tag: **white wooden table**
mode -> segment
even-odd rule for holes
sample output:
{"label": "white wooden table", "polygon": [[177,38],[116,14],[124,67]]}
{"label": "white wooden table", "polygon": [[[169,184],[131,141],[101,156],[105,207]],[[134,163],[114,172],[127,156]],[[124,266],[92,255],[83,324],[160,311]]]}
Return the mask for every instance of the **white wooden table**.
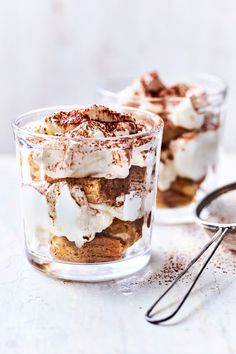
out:
{"label": "white wooden table", "polygon": [[[119,354],[170,354],[174,353],[231,354],[236,353],[236,255],[220,250],[202,277],[194,292],[172,325],[154,326],[146,322],[144,318],[145,311],[163,290],[175,275],[175,263],[179,263],[178,267],[182,267],[208,238],[203,231],[196,225],[155,227],[153,238],[153,255],[151,264],[141,272],[127,279],[103,283],[91,284],[66,282],[52,279],[34,269],[27,262],[24,255],[24,241],[20,226],[19,200],[16,185],[15,161],[13,157],[1,156],[0,161],[0,290],[0,354],[7,354]],[[232,181],[236,175],[236,168],[232,162],[236,157],[232,155],[224,159],[224,164],[231,167],[224,176],[226,181]],[[169,301],[177,299],[186,288],[191,276],[181,282]],[[174,265],[168,269],[164,264],[171,258]]]}

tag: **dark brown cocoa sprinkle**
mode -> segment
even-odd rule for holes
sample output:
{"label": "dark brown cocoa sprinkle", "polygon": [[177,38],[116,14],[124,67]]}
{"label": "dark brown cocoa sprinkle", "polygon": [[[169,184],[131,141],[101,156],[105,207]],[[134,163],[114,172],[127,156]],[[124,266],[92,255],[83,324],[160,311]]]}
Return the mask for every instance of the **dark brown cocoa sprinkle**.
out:
{"label": "dark brown cocoa sprinkle", "polygon": [[74,111],[66,112],[60,112],[46,118],[46,120],[51,120],[62,127],[73,126],[77,126],[83,123],[83,122],[90,121],[91,119],[88,114],[85,114],[84,112],[77,110],[72,110]]}
{"label": "dark brown cocoa sprinkle", "polygon": [[83,236],[83,239],[87,240],[88,242],[90,238],[87,236]]}
{"label": "dark brown cocoa sprinkle", "polygon": [[142,86],[146,96],[154,97],[158,97],[161,90],[165,89],[165,87],[160,78],[157,72],[153,70],[153,71],[147,73],[140,77],[140,82]]}
{"label": "dark brown cocoa sprinkle", "polygon": [[[177,97],[185,97],[188,90],[189,90],[190,86],[184,83],[178,83],[171,86],[166,86],[161,80],[157,71],[153,71],[143,74],[142,76],[135,80],[133,84],[135,92],[134,91],[135,96],[143,95],[150,98],[150,99],[163,98],[163,99],[170,96]],[[140,84],[140,88],[138,91],[136,88],[137,84],[137,80],[138,80]],[[165,101],[159,102],[165,105]],[[155,101],[152,102],[155,104]],[[178,104],[178,102],[175,103]]]}
{"label": "dark brown cocoa sprinkle", "polygon": [[159,92],[159,97],[175,96],[176,97],[185,97],[188,90],[189,90],[189,86],[183,83],[179,83],[169,87],[164,88],[164,89]]}

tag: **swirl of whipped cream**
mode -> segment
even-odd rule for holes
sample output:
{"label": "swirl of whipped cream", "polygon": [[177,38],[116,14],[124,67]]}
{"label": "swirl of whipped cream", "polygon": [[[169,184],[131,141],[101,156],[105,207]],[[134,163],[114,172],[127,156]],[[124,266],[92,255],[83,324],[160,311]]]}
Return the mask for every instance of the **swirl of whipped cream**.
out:
{"label": "swirl of whipped cream", "polygon": [[43,124],[46,133],[50,135],[64,135],[73,138],[101,138],[135,134],[144,130],[145,128],[143,124],[137,123],[132,115],[127,113],[122,113],[114,111],[104,106],[93,105],[85,109],[75,110],[67,112],[61,112],[45,117]]}
{"label": "swirl of whipped cream", "polygon": [[[117,178],[127,178],[131,165],[145,167],[146,163],[146,159],[149,154],[152,138],[146,136],[139,138],[130,139],[127,135],[131,136],[140,132],[145,132],[145,125],[136,121],[132,115],[117,112],[105,107],[95,105],[85,109],[68,112],[60,112],[47,117],[32,127],[37,132],[43,132],[50,137],[43,139],[39,147],[31,152],[33,162],[36,164],[44,175],[52,179],[58,179],[70,177],[77,178],[90,176],[94,177]],[[120,136],[119,140],[108,139]],[[28,128],[32,132],[31,124]],[[49,138],[53,135],[52,139]]]}
{"label": "swirl of whipped cream", "polygon": [[175,126],[182,127],[188,130],[198,129],[204,124],[204,116],[198,112],[199,110],[207,105],[207,95],[203,87],[196,85],[188,85],[183,83],[179,83],[171,86],[165,86],[162,82],[156,70],[143,75],[140,77],[134,80],[132,84],[118,94],[123,105],[125,101],[132,102],[132,96],[135,104],[141,109],[146,110],[156,114],[160,114],[165,113],[165,118],[171,121]]}
{"label": "swirl of whipped cream", "polygon": [[171,99],[167,100],[165,99],[163,103],[161,98],[155,102],[149,102],[141,101],[140,109],[149,111],[153,113],[158,114],[166,113],[165,117],[175,125],[175,126],[182,127],[188,130],[198,129],[204,124],[204,119],[203,115],[199,113],[194,109],[190,98],[186,97],[187,98],[182,98],[178,100],[173,100]]}

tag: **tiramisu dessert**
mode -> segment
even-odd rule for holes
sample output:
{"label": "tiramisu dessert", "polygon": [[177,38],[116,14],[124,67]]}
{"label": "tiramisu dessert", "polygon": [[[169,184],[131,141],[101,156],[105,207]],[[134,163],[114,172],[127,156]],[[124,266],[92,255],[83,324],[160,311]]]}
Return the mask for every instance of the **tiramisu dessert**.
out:
{"label": "tiramisu dessert", "polygon": [[163,83],[156,71],[151,71],[138,78],[129,86],[119,93],[119,104],[126,106],[131,106],[152,112],[161,116],[164,121],[164,131],[158,185],[159,191],[157,195],[157,206],[171,208],[186,206],[193,202],[198,191],[201,187],[207,176],[210,170],[214,170],[217,157],[217,150],[219,137],[220,117],[219,107],[211,105],[208,93],[201,85],[177,83],[169,87]]}
{"label": "tiramisu dessert", "polygon": [[16,140],[19,148],[22,178],[23,216],[28,252],[64,262],[81,263],[94,263],[114,261],[133,256],[148,249],[150,245],[152,218],[152,208],[155,203],[156,189],[156,165],[160,149],[162,128],[161,120],[157,121],[153,114],[145,115],[138,110],[126,109],[121,108],[117,111],[103,106],[94,105],[86,108],[54,112],[50,114],[40,111],[34,115],[37,119],[26,123],[17,131]]}

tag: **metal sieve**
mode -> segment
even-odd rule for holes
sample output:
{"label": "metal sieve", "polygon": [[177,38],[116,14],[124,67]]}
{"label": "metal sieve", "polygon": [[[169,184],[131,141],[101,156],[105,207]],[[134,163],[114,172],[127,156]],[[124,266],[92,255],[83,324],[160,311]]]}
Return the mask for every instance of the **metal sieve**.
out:
{"label": "metal sieve", "polygon": [[[147,311],[145,316],[147,321],[153,324],[159,324],[167,321],[173,318],[179,311],[187,299],[198,280],[221,243],[224,239],[226,246],[230,246],[230,248],[236,250],[236,191],[236,183],[231,183],[214,191],[205,197],[198,205],[195,212],[196,222],[202,226],[212,238],[189,263],[184,270],[180,273],[169,287],[162,294]],[[191,283],[187,291],[179,303],[177,307],[171,314],[159,319],[156,317],[160,311],[158,305],[160,302],[175,285],[189,270],[212,245],[213,248],[210,254],[206,259],[195,277]]]}

